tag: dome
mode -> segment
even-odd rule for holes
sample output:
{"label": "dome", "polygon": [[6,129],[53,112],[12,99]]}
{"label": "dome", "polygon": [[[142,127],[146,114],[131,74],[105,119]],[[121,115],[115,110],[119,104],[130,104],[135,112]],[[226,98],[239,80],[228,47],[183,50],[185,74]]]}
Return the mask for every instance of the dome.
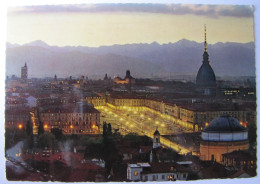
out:
{"label": "dome", "polygon": [[203,129],[201,137],[202,137],[202,140],[207,141],[216,141],[221,142],[226,141],[230,142],[237,141],[241,141],[248,140],[248,132],[246,128],[241,125],[240,124],[237,119],[234,118],[227,115],[222,115],[222,116],[218,118],[211,121],[210,125]]}
{"label": "dome", "polygon": [[209,126],[208,126],[202,131],[207,132],[233,132],[246,131],[246,128],[240,124],[238,120],[228,115],[222,115],[222,116],[210,122]]}
{"label": "dome", "polygon": [[203,62],[203,63],[200,68],[197,75],[196,80],[196,84],[200,86],[215,86],[216,84],[216,79],[215,74],[212,68],[208,62]]}

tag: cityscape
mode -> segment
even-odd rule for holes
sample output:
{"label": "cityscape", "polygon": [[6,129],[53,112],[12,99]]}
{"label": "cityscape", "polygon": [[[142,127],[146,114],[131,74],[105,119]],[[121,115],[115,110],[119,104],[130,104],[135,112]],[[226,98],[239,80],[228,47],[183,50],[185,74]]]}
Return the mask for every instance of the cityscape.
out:
{"label": "cityscape", "polygon": [[[5,154],[6,180],[11,181],[93,182],[107,182],[184,181],[215,179],[256,178],[257,174],[257,132],[255,54],[253,16],[252,6],[218,5],[111,4],[94,4],[92,5],[62,5],[13,7],[8,10],[7,42],[6,47],[5,112]],[[68,22],[73,22],[78,25],[68,30]],[[18,31],[19,26],[28,26],[28,30],[23,27]],[[160,17],[159,25],[155,16]],[[37,20],[43,23],[36,26]],[[219,33],[214,32],[218,27]],[[80,37],[81,33],[88,34]],[[132,19],[127,16],[136,17]]]}

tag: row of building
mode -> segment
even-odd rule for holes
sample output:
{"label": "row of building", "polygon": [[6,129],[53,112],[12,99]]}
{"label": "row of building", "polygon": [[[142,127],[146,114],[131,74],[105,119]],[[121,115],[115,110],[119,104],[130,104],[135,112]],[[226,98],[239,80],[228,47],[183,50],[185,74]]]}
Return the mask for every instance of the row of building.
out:
{"label": "row of building", "polygon": [[126,108],[130,108],[132,110],[149,110],[160,115],[168,116],[176,123],[180,124],[181,126],[185,127],[194,131],[199,131],[208,125],[210,121],[222,115],[223,114],[227,114],[239,120],[241,124],[245,126],[250,118],[255,118],[255,112],[250,105],[237,106],[224,104],[218,104],[218,107],[214,107],[217,105],[215,104],[197,103],[169,103],[162,100],[146,98],[145,96],[123,95],[125,96],[115,95],[108,95],[110,96],[98,97],[86,97],[87,102],[92,104],[96,107],[101,106],[105,106],[107,105],[117,110],[126,110]]}

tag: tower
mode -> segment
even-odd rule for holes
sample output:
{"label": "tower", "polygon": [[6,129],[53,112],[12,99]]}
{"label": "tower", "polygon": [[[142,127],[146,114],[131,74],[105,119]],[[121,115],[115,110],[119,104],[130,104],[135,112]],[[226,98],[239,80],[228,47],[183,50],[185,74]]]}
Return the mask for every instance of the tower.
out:
{"label": "tower", "polygon": [[155,149],[161,147],[160,138],[160,134],[158,130],[156,128],[156,130],[153,135],[154,135],[153,140],[153,149]]}
{"label": "tower", "polygon": [[216,79],[215,74],[212,68],[209,63],[209,57],[207,43],[206,24],[204,27],[204,48],[203,59],[202,64],[197,74],[196,80],[196,84],[198,92],[203,93],[206,95],[210,95],[215,94],[216,83]]}
{"label": "tower", "polygon": [[28,70],[26,62],[25,64],[22,68],[21,66],[21,79],[25,81],[27,80],[28,76]]}

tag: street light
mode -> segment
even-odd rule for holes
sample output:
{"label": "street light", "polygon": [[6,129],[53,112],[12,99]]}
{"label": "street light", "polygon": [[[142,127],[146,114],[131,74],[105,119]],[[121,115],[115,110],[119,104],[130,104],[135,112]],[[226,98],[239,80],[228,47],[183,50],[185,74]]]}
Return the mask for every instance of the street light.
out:
{"label": "street light", "polygon": [[23,127],[23,126],[20,122],[18,125],[19,130],[20,129],[24,128]]}
{"label": "street light", "polygon": [[47,129],[48,127],[48,125],[46,123],[44,126],[44,129]]}

